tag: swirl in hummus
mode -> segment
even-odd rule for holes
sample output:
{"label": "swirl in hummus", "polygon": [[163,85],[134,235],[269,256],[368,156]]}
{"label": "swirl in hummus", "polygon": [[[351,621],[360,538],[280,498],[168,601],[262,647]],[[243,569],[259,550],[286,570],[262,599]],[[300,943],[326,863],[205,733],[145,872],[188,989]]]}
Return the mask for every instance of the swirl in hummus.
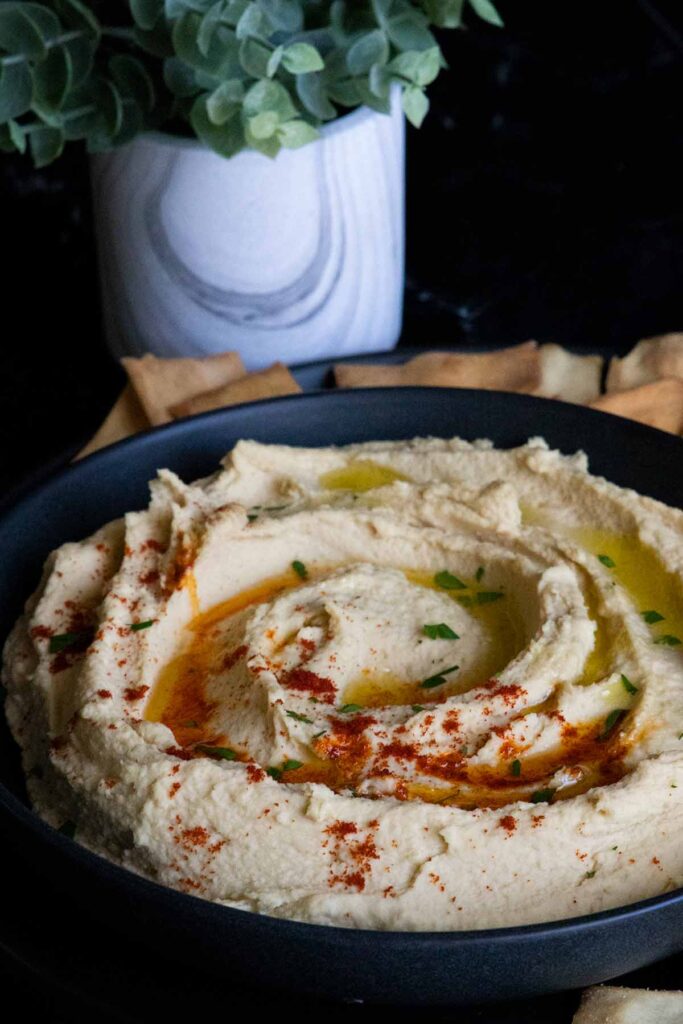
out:
{"label": "swirl in hummus", "polygon": [[57,828],[73,821],[77,840],[119,864],[188,893],[257,912],[323,924],[401,930],[475,929],[565,918],[632,902],[683,885],[683,593],[683,513],[589,474],[584,455],[563,456],[538,439],[511,451],[497,450],[487,441],[421,440],[302,450],[241,441],[213,477],[188,485],[166,470],[152,483],[150,507],[106,526],[85,542],[66,544],[49,558],[41,585],[6,644],[4,663],[8,719],[23,754],[30,795],[38,812]]}

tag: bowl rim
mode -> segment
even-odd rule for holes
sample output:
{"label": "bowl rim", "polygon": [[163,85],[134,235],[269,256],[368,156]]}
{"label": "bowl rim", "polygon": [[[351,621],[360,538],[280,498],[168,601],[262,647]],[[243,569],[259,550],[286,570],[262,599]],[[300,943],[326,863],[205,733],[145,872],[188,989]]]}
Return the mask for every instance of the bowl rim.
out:
{"label": "bowl rim", "polygon": [[[328,938],[332,941],[349,942],[360,933],[371,941],[391,946],[407,942],[424,945],[463,942],[510,942],[552,934],[590,931],[612,922],[631,920],[683,902],[683,886],[658,895],[588,914],[543,922],[478,929],[435,931],[355,928],[307,922],[242,909],[186,893],[124,867],[63,834],[44,820],[32,807],[26,805],[0,778],[0,814],[16,819],[34,838],[41,839],[67,859],[79,861],[89,870],[105,875],[110,882],[137,890],[154,900],[180,901],[180,905],[202,913],[236,915],[244,921],[266,924],[276,922],[279,927]],[[43,476],[35,473],[12,489],[0,501],[0,542],[6,521],[21,505],[58,481],[78,474],[82,466],[92,466],[144,445],[163,435],[201,432],[203,426],[243,410],[269,406],[275,403],[290,404],[306,398],[398,392],[404,397],[413,392],[428,398],[434,387],[403,387],[318,389],[299,394],[275,397],[211,411],[159,426],[126,438],[66,465],[51,469]],[[472,395],[504,395],[508,398],[563,406],[591,419],[615,421],[623,426],[625,422],[643,431],[679,444],[683,456],[683,438],[609,413],[548,398],[508,392],[463,388],[456,391]],[[7,638],[3,635],[0,639],[2,646]]]}

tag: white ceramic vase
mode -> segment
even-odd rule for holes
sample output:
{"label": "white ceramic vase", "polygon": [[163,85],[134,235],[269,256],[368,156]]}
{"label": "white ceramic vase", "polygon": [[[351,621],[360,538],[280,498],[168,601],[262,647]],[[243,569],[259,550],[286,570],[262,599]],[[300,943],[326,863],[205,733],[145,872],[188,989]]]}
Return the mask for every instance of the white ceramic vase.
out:
{"label": "white ceramic vase", "polygon": [[320,140],[296,150],[282,150],[274,160],[248,150],[227,161],[195,141],[159,134],[143,135],[121,149],[92,157],[92,186],[107,338],[114,355],[153,353],[164,356],[204,355],[236,348],[249,369],[262,367],[277,359],[288,363],[387,349],[397,342],[401,327],[404,263],[404,121],[396,88],[390,116],[362,108],[322,127]]}

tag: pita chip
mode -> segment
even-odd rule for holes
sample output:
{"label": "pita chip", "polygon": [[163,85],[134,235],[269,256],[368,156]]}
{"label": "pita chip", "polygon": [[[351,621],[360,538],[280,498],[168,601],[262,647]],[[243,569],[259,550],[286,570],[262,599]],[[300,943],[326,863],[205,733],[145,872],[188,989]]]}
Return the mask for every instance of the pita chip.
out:
{"label": "pita chip", "polygon": [[226,352],[213,356],[198,358],[161,358],[148,354],[140,358],[125,357],[121,361],[138,399],[151,425],[157,426],[172,421],[171,408],[179,403],[187,401],[200,394],[221,387],[245,376],[246,371],[238,352]]}
{"label": "pita chip", "polygon": [[541,383],[535,394],[545,397],[555,398],[574,403],[586,404],[598,398],[600,394],[601,379],[604,360],[601,356],[573,354],[557,344],[549,343],[540,346],[541,374]]}
{"label": "pita chip", "polygon": [[88,443],[78,454],[76,458],[82,458],[101,448],[105,447],[134,434],[149,428],[150,424],[140,404],[132,387],[129,382],[124,388],[116,402],[100,427]]}
{"label": "pita chip", "polygon": [[573,1024],[683,1024],[683,992],[640,989],[605,985],[589,988],[584,992],[580,1006],[573,1019]]}
{"label": "pita chip", "polygon": [[610,360],[605,389],[609,392],[632,388],[667,377],[683,379],[683,333],[671,333],[639,341],[624,358],[615,357]]}
{"label": "pita chip", "polygon": [[592,408],[616,414],[656,428],[678,434],[683,434],[683,379],[668,378],[656,381],[623,391],[613,392],[603,395],[589,404]]}
{"label": "pita chip", "polygon": [[414,385],[448,387],[477,388],[535,393],[541,382],[539,349],[535,342],[529,341],[519,345],[492,352],[467,354],[444,352],[429,352],[419,355],[400,365],[339,364],[334,367],[337,386],[346,388]]}
{"label": "pita chip", "polygon": [[175,405],[170,410],[173,416],[177,418],[189,416],[227,406],[235,405],[267,398],[291,394],[300,393],[302,389],[286,367],[280,363],[276,363],[262,371],[249,374],[238,380]]}

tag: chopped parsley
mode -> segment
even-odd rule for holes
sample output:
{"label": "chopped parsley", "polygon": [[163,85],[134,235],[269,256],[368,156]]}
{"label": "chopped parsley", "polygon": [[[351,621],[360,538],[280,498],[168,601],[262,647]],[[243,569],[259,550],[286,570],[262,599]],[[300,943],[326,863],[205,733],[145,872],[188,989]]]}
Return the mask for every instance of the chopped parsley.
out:
{"label": "chopped parsley", "polygon": [[615,708],[607,716],[604,723],[603,729],[598,738],[600,741],[607,739],[611,734],[619,723],[627,713],[626,709]]}
{"label": "chopped parsley", "polygon": [[86,642],[90,642],[92,638],[92,632],[89,630],[85,631],[60,634],[51,636],[49,642],[49,654],[58,653],[73,646]]}
{"label": "chopped parsley", "polygon": [[146,620],[144,621],[130,624],[130,629],[135,632],[149,628],[153,625],[155,620]]}
{"label": "chopped parsley", "polygon": [[673,647],[681,644],[680,638],[674,635],[668,634],[664,634],[655,638],[653,642],[656,644]]}
{"label": "chopped parsley", "polygon": [[604,554],[598,554],[598,559],[605,567],[610,568],[615,568],[616,564],[612,558],[608,555]]}
{"label": "chopped parsley", "polygon": [[280,768],[273,766],[266,769],[266,773],[275,780],[279,780],[284,772],[292,771],[302,767],[303,763],[296,760],[289,759],[284,762]]}
{"label": "chopped parsley", "polygon": [[475,574],[475,578],[476,582],[480,582],[484,576],[485,570],[484,566],[479,566]]}
{"label": "chopped parsley", "polygon": [[216,759],[235,760],[237,757],[237,753],[233,750],[227,747],[213,746],[205,744],[197,744],[195,749]]}
{"label": "chopped parsley", "polygon": [[654,624],[659,622],[664,621],[665,617],[656,610],[653,609],[649,610],[641,611],[641,615],[646,623],[650,624]]}
{"label": "chopped parsley", "polygon": [[476,594],[476,604],[485,604],[494,602],[504,597],[504,593],[499,591],[481,591]]}
{"label": "chopped parsley", "polygon": [[197,728],[199,723],[195,720],[185,720],[180,723],[182,727],[187,728]]}
{"label": "chopped parsley", "polygon": [[290,710],[286,710],[286,715],[294,720],[308,724],[313,724],[312,720],[305,715]]}
{"label": "chopped parsley", "polygon": [[247,513],[247,518],[249,522],[252,522],[258,518],[258,513]]}
{"label": "chopped parsley", "polygon": [[547,788],[533,792],[530,797],[530,801],[533,803],[550,803],[556,791],[552,788]]}
{"label": "chopped parsley", "polygon": [[623,686],[627,693],[634,696],[638,691],[638,687],[634,686],[625,674],[622,673],[620,678]]}
{"label": "chopped parsley", "polygon": [[356,712],[362,710],[362,706],[358,704],[349,703],[342,705],[339,709],[339,713],[343,713],[343,714]]}
{"label": "chopped parsley", "polygon": [[411,707],[413,711],[413,712],[417,713],[421,712],[425,709],[422,705],[416,704],[412,704]]}
{"label": "chopped parsley", "polygon": [[321,730],[321,731],[314,734],[312,738],[316,739],[324,735],[325,735],[327,730]]}
{"label": "chopped parsley", "polygon": [[435,584],[439,587],[446,589],[462,590],[467,589],[467,585],[463,581],[453,574],[446,570],[443,570],[436,574],[433,579]]}
{"label": "chopped parsley", "polygon": [[298,560],[294,560],[291,564],[291,566],[294,571],[302,580],[306,580],[308,577],[308,571],[306,567],[302,562]]}
{"label": "chopped parsley", "polygon": [[445,676],[455,671],[459,668],[459,665],[455,665],[440,671],[440,672],[426,679],[420,683],[420,687],[427,689],[439,686],[446,682]]}
{"label": "chopped parsley", "polygon": [[518,778],[521,774],[521,762],[518,758],[512,761],[510,768],[511,775]]}
{"label": "chopped parsley", "polygon": [[454,640],[459,639],[459,635],[449,626],[445,623],[440,623],[436,624],[424,624],[422,633],[431,639],[449,639]]}
{"label": "chopped parsley", "polygon": [[468,595],[457,596],[456,600],[464,607],[471,607],[474,602],[472,597]]}
{"label": "chopped parsley", "polygon": [[587,871],[584,876],[587,879],[593,878],[596,874],[596,870],[590,870],[592,871]]}

